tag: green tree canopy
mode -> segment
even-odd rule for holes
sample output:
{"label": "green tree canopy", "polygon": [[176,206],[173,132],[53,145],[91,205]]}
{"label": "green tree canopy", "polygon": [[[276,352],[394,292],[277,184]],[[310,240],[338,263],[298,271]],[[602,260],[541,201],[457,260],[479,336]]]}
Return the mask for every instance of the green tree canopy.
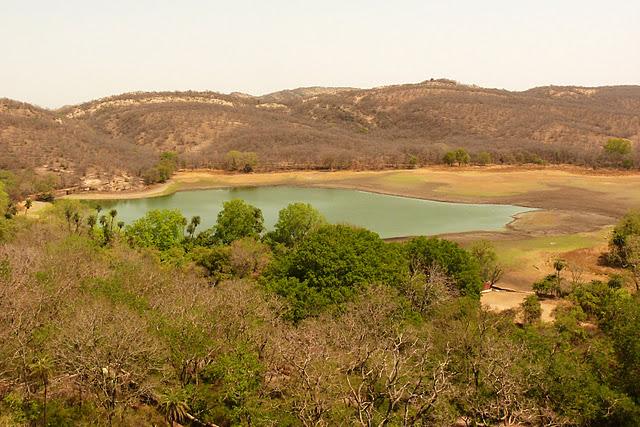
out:
{"label": "green tree canopy", "polygon": [[523,313],[523,322],[526,324],[532,324],[540,320],[542,312],[540,301],[536,295],[530,295],[525,298],[521,304],[521,308]]}
{"label": "green tree canopy", "polygon": [[460,148],[454,151],[454,153],[456,162],[461,166],[461,165],[465,165],[469,163],[470,161],[470,156],[468,152],[461,148]]}
{"label": "green tree canopy", "polygon": [[5,192],[5,187],[4,183],[0,180],[0,216],[4,216],[10,203],[10,200],[8,195],[6,191]]}
{"label": "green tree canopy", "polygon": [[235,199],[224,203],[222,211],[218,214],[217,221],[215,228],[215,237],[224,244],[229,244],[235,240],[247,237],[252,237],[257,238],[264,230],[264,220],[261,210],[239,199]]}
{"label": "green tree canopy", "polygon": [[362,285],[377,283],[395,284],[404,279],[403,273],[407,270],[404,255],[394,246],[387,244],[374,232],[345,225],[325,225],[312,231],[289,253],[276,259],[267,275],[271,288],[281,295],[287,297],[292,304],[291,316],[295,321],[318,312],[324,307],[349,300]]}
{"label": "green tree canopy", "polygon": [[254,169],[258,162],[258,158],[256,152],[243,152],[235,150],[232,150],[227,153],[225,158],[226,162],[227,169],[235,171],[239,171],[250,172]]}
{"label": "green tree canopy", "polygon": [[480,268],[477,260],[467,251],[454,242],[435,238],[418,237],[412,240],[408,244],[408,249],[410,261],[413,269],[421,268],[423,269],[427,268],[433,264],[437,264],[445,270],[448,275],[455,279],[458,287],[463,294],[472,296],[479,297],[482,284]]}
{"label": "green tree canopy", "polygon": [[465,150],[460,148],[454,151],[450,151],[446,153],[443,157],[443,162],[448,165],[451,166],[457,163],[460,166],[468,164],[470,161],[470,157],[469,153]]}
{"label": "green tree canopy", "polygon": [[274,230],[271,236],[273,240],[286,246],[290,247],[299,242],[310,232],[325,224],[326,221],[322,214],[309,204],[303,203],[292,203],[279,212],[279,217]]}
{"label": "green tree canopy", "polygon": [[631,141],[623,138],[611,138],[604,144],[604,150],[609,154],[620,156],[625,156],[631,153],[632,149]]}
{"label": "green tree canopy", "polygon": [[144,247],[154,247],[160,250],[166,250],[172,247],[180,244],[184,237],[184,228],[186,224],[186,220],[179,210],[151,210],[143,217],[137,220],[132,224],[126,227],[125,233],[130,242],[134,245]]}
{"label": "green tree canopy", "polygon": [[640,211],[635,210],[627,213],[614,228],[609,244],[609,259],[612,264],[623,267],[627,266],[628,241],[631,236],[640,236]]}
{"label": "green tree canopy", "polygon": [[456,159],[455,152],[451,151],[444,154],[442,161],[447,165],[452,166],[456,163]]}

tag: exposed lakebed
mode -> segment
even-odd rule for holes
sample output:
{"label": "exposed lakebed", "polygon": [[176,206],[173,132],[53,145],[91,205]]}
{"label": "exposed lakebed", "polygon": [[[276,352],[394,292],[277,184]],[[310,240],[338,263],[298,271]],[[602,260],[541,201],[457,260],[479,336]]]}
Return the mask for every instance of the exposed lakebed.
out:
{"label": "exposed lakebed", "polygon": [[530,208],[510,205],[450,203],[411,198],[353,190],[320,188],[275,186],[271,187],[241,187],[217,189],[184,191],[165,196],[142,199],[121,200],[104,202],[107,207],[117,209],[119,218],[128,224],[153,209],[179,209],[187,219],[198,214],[202,220],[200,231],[215,224],[216,218],[224,202],[233,199],[242,199],[262,210],[267,229],[272,229],[277,219],[279,211],[290,203],[297,202],[309,203],[317,209],[332,223],[346,223],[364,227],[376,232],[383,238],[475,231],[501,231],[517,214],[534,210]]}

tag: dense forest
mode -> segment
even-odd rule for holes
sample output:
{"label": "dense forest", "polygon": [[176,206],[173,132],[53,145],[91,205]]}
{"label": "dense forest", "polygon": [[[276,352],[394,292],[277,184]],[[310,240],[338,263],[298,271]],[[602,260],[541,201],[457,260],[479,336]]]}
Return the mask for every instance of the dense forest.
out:
{"label": "dense forest", "polygon": [[[49,110],[10,100],[0,100],[0,167],[24,174],[35,174],[33,187],[42,186],[37,181],[45,177],[57,187],[83,186],[110,189],[129,188],[159,178],[154,168],[162,152],[176,152],[180,167],[243,170],[320,169],[371,169],[416,167],[451,162],[447,154],[460,149],[469,154],[464,163],[479,164],[573,164],[588,167],[640,168],[640,86],[590,88],[570,87],[544,87],[521,92],[479,88],[441,79],[412,84],[368,89],[330,88],[311,88],[280,92],[259,97],[235,93],[227,95],[210,92],[164,92],[123,94],[57,110]],[[622,152],[603,148],[611,137],[629,142]]]}
{"label": "dense forest", "polygon": [[[481,307],[479,296],[484,283],[499,280],[500,268],[487,241],[466,249],[444,239],[419,237],[402,243],[385,242],[373,231],[329,223],[310,205],[294,203],[282,210],[274,230],[265,230],[260,210],[238,199],[226,203],[212,229],[200,230],[201,217],[186,218],[178,211],[153,211],[129,225],[119,220],[117,210],[70,200],[56,200],[48,210],[16,212],[7,193],[15,192],[9,179],[0,180],[0,325],[0,425],[183,425],[198,426],[467,425],[521,425],[638,426],[640,422],[640,295],[637,290],[640,273],[640,213],[629,213],[612,232],[610,252],[602,256],[622,273],[606,282],[563,283],[561,259],[555,265],[556,272],[541,279],[520,309],[496,314]],[[552,323],[540,322],[540,298],[564,297]]]}

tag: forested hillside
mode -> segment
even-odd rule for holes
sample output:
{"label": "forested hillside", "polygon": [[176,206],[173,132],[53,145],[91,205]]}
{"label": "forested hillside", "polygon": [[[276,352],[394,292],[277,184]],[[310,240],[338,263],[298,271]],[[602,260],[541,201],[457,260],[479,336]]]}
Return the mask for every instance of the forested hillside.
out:
{"label": "forested hillside", "polygon": [[[637,426],[640,422],[640,300],[640,214],[629,213],[612,233],[610,253],[602,255],[621,272],[606,283],[563,280],[561,259],[554,264],[556,271],[534,285],[535,291],[519,309],[496,314],[480,307],[479,296],[482,283],[495,281],[500,271],[490,244],[482,243],[468,250],[446,240],[420,237],[404,243],[386,243],[373,232],[344,225],[329,225],[314,207],[296,202],[282,210],[274,230],[265,233],[261,211],[239,199],[225,203],[214,227],[201,231],[201,217],[185,218],[177,211],[152,211],[130,225],[120,222],[117,211],[63,199],[35,218],[29,212],[16,215],[0,190],[0,290],[0,425],[103,425],[272,426],[401,425],[407,426],[496,425]],[[540,298],[564,298],[552,323],[540,323]]]}
{"label": "forested hillside", "polygon": [[[125,94],[51,111],[8,100],[0,101],[0,167],[14,170],[28,168],[52,172],[66,185],[85,178],[125,176],[130,185],[158,160],[162,152],[177,152],[183,167],[237,168],[233,154],[250,156],[240,167],[268,170],[287,168],[366,168],[409,167],[442,163],[446,153],[460,148],[468,152],[470,163],[570,163],[587,166],[639,167],[638,145],[640,140],[640,86],[588,88],[568,87],[545,87],[522,92],[513,92],[463,85],[447,80],[431,80],[420,83],[368,89],[331,88],[313,88],[285,91],[259,97],[236,93],[226,95],[209,92],[169,92]],[[630,140],[630,149],[621,154],[602,150],[606,140],[616,137]]]}

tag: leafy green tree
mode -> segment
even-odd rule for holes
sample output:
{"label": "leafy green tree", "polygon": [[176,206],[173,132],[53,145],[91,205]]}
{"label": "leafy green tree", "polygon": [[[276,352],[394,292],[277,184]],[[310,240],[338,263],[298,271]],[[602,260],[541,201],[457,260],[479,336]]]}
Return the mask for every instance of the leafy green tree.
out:
{"label": "leafy green tree", "polygon": [[529,295],[522,301],[521,307],[523,314],[523,322],[526,324],[532,324],[537,322],[540,320],[542,312],[540,301],[536,295]]}
{"label": "leafy green tree", "polygon": [[125,228],[125,234],[132,245],[143,247],[153,247],[163,251],[180,244],[184,237],[184,228],[186,224],[186,220],[182,215],[178,209],[173,210],[151,210],[143,217],[137,220]]}
{"label": "leafy green tree", "polygon": [[10,203],[10,199],[6,191],[5,190],[5,185],[1,180],[0,183],[0,216],[4,216],[7,211],[8,207]]}
{"label": "leafy green tree", "polygon": [[286,246],[291,247],[300,242],[310,232],[325,224],[326,221],[322,214],[309,204],[299,202],[290,204],[279,212],[279,217],[273,232],[268,236],[273,240]]}
{"label": "leafy green tree", "polygon": [[[614,293],[615,297],[604,300],[605,303],[602,308],[601,325],[606,334],[611,337],[621,370],[617,376],[620,380],[626,392],[633,398],[637,405],[640,405],[640,293],[630,294],[625,292]],[[640,411],[637,418],[640,420]]]}
{"label": "leafy green tree", "polygon": [[548,274],[545,278],[534,283],[532,286],[532,288],[538,297],[558,297],[561,293],[561,287],[560,289],[558,278],[556,274]]}
{"label": "leafy green tree", "polygon": [[478,164],[483,165],[487,165],[492,163],[492,157],[490,153],[485,151],[478,153]]}
{"label": "leafy green tree", "polygon": [[563,295],[563,286],[564,280],[562,277],[562,271],[566,268],[567,264],[565,260],[559,258],[554,260],[552,265],[555,271],[553,274],[548,275],[543,279],[534,283],[532,287],[537,296],[544,297],[559,297]]}
{"label": "leafy green tree", "polygon": [[468,164],[470,161],[470,157],[469,153],[465,150],[461,148],[460,148],[456,150],[455,150],[454,154],[455,156],[455,160],[458,164],[460,166]]}
{"label": "leafy green tree", "polygon": [[609,242],[609,252],[608,257],[610,262],[614,265],[621,267],[627,267],[627,256],[629,248],[628,241],[632,236],[640,236],[640,211],[631,211],[625,215],[615,227]]}
{"label": "leafy green tree", "polygon": [[226,155],[226,163],[227,169],[235,171],[242,171],[246,173],[252,172],[258,162],[258,158],[256,152],[243,152],[235,150],[231,150]]}
{"label": "leafy green tree", "polygon": [[222,211],[218,214],[217,221],[215,228],[215,237],[220,240],[223,244],[229,244],[235,240],[247,237],[258,238],[264,229],[264,220],[261,210],[239,199],[235,199],[224,203]]}
{"label": "leafy green tree", "polygon": [[632,149],[631,141],[627,139],[621,138],[610,138],[603,147],[606,153],[617,156],[623,157],[631,153]]}
{"label": "leafy green tree", "polygon": [[443,163],[448,164],[446,165],[452,166],[457,163],[459,167],[460,166],[468,164],[470,161],[470,156],[466,150],[459,148],[454,151],[446,152],[443,158]]}
{"label": "leafy green tree", "polygon": [[499,281],[503,273],[503,269],[499,262],[495,249],[489,241],[483,240],[473,244],[470,249],[471,254],[476,258],[480,267],[480,272],[483,282],[493,285]]}
{"label": "leafy green tree", "polygon": [[142,177],[147,185],[159,182],[166,182],[173,174],[179,165],[179,161],[177,153],[173,152],[164,152],[160,155],[160,159],[156,165],[142,172]]}
{"label": "leafy green tree", "polygon": [[467,251],[455,243],[447,240],[434,238],[418,237],[408,242],[407,247],[412,270],[423,270],[428,275],[427,271],[434,263],[443,268],[445,273],[454,279],[459,290],[464,295],[479,297],[482,286],[482,280],[480,268],[477,260]]}
{"label": "leafy green tree", "polygon": [[631,235],[626,238],[625,245],[625,264],[627,269],[630,273],[636,287],[636,290],[640,292],[640,235]]}
{"label": "leafy green tree", "polygon": [[287,254],[275,260],[267,273],[268,286],[279,294],[288,298],[291,305],[289,317],[295,321],[319,312],[325,307],[344,302],[351,298],[362,286],[375,283],[397,284],[406,278],[406,261],[403,255],[384,242],[377,234],[367,230],[343,225],[325,225],[311,232]]}
{"label": "leafy green tree", "polygon": [[454,151],[446,152],[442,159],[443,163],[449,166],[453,166],[456,162],[456,155]]}
{"label": "leafy green tree", "polygon": [[11,218],[10,203],[10,198],[5,190],[5,186],[4,182],[0,179],[0,242],[7,238],[11,233],[12,229],[14,228],[10,221],[7,220]]}

